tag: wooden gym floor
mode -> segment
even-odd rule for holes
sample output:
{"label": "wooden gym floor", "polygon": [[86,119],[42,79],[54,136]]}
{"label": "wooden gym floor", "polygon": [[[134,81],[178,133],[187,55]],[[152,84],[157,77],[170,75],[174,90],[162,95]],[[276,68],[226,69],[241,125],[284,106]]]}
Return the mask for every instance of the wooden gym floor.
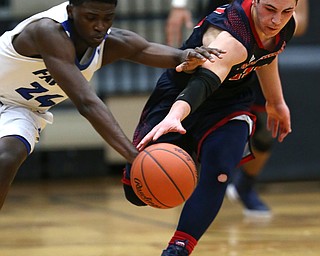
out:
{"label": "wooden gym floor", "polygon": [[[15,182],[10,192],[4,207],[0,214],[0,256],[160,256],[162,250],[173,233],[179,214],[179,208],[166,210],[133,207],[123,197],[119,176],[96,180],[21,182]],[[248,219],[242,216],[242,209],[240,205],[231,203],[226,199],[217,219],[200,241],[193,255],[200,256],[320,256],[320,182],[260,184],[259,189],[261,196],[272,208],[274,215],[272,219]]]}

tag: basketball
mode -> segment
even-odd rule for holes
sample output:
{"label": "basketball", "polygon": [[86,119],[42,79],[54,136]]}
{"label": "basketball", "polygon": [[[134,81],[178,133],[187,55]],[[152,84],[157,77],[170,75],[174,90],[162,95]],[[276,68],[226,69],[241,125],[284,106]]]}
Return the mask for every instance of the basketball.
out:
{"label": "basketball", "polygon": [[198,179],[197,170],[194,162],[191,156],[181,148],[175,145],[167,143],[160,143],[158,144],[154,144],[146,148],[138,154],[132,165],[130,178],[133,189],[137,196],[145,203],[152,207],[162,209],[166,209],[175,207],[181,204],[189,198],[197,185]]}

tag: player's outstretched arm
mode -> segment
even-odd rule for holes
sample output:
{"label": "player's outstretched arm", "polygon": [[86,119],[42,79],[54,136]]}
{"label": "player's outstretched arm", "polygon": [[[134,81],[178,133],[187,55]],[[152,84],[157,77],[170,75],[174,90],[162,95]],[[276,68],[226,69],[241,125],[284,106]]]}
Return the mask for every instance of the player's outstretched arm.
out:
{"label": "player's outstretched arm", "polygon": [[[194,73],[183,91],[178,95],[167,116],[146,135],[137,146],[138,150],[142,150],[150,141],[157,140],[160,136],[169,132],[178,132],[182,134],[187,133],[181,124],[181,123],[190,113],[195,111],[215,90],[217,90],[226,75],[229,71],[231,66],[241,61],[246,58],[246,51],[244,47],[229,34],[221,33],[216,39],[209,34],[208,37],[213,41],[208,41],[207,45],[221,45],[226,42],[228,42],[227,47],[227,51],[233,52],[233,54],[226,54],[222,60],[219,60],[213,63],[208,61],[207,60],[203,66],[205,68],[200,68]],[[216,34],[215,31],[208,29],[208,33]]]}
{"label": "player's outstretched arm", "polygon": [[178,100],[172,106],[169,112],[166,117],[147,134],[140,142],[137,146],[137,149],[140,151],[144,149],[150,141],[154,141],[158,139],[160,136],[170,132],[178,132],[182,134],[186,133],[186,131],[183,127],[181,123],[182,120],[190,114],[191,108],[189,104],[186,101]]}
{"label": "player's outstretched arm", "polygon": [[61,88],[65,92],[76,107],[80,114],[86,118],[103,139],[129,162],[132,163],[138,152],[127,137],[115,119],[111,112],[91,88],[88,82],[84,77],[75,63],[75,47],[60,25],[55,22],[48,19],[43,19],[30,25],[30,29],[27,30],[29,34],[26,36],[21,35],[15,42],[15,45],[20,52],[26,49],[18,45],[32,45],[33,48],[28,50],[34,55],[41,55],[44,61],[46,66],[53,78]]}
{"label": "player's outstretched arm", "polygon": [[107,40],[103,64],[108,64],[120,59],[123,59],[153,67],[166,68],[176,68],[177,66],[178,71],[192,71],[199,66],[200,66],[206,61],[214,62],[218,58],[222,58],[224,53],[227,53],[222,49],[201,46],[195,49],[180,50],[166,45],[150,42],[137,34],[131,31],[120,29],[113,29]]}

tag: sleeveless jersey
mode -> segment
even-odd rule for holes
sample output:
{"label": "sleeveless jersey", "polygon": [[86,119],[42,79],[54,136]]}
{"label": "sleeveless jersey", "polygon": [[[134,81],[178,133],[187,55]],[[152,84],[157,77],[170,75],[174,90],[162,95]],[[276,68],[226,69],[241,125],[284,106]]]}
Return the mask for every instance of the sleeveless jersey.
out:
{"label": "sleeveless jersey", "polygon": [[[189,135],[201,148],[201,143],[210,132],[232,119],[243,115],[250,116],[250,111],[255,99],[255,94],[253,90],[256,80],[253,71],[262,66],[271,63],[278,54],[283,51],[284,47],[293,35],[295,28],[295,22],[293,17],[289,22],[282,30],[277,37],[277,43],[272,51],[263,48],[262,43],[256,35],[251,16],[250,11],[252,0],[235,0],[230,4],[219,7],[213,12],[206,17],[195,27],[193,32],[184,44],[182,49],[201,46],[204,33],[210,25],[216,26],[222,30],[227,31],[243,44],[248,53],[247,59],[238,65],[232,67],[227,77],[216,91],[201,104],[197,110],[181,122],[188,133],[183,135],[175,133],[169,133],[163,136],[165,139],[174,137],[175,142],[181,137],[183,142]],[[182,72],[177,72],[173,69],[167,69],[160,77],[155,88],[152,93],[144,108],[137,128],[134,134],[134,144],[140,142],[145,135],[166,116],[177,97],[186,86],[192,75]]]}
{"label": "sleeveless jersey", "polygon": [[[69,23],[66,8],[68,1],[42,12],[34,15],[18,24],[13,30],[5,32],[0,38],[0,59],[1,73],[0,78],[1,82],[0,87],[0,102],[10,105],[19,105],[41,113],[46,111],[53,106],[69,98],[54,80],[48,71],[42,58],[32,58],[23,56],[16,52],[12,44],[13,37],[18,34],[29,24],[42,18],[49,18],[61,24],[69,37],[70,35]],[[95,71],[101,67],[103,52],[104,41],[96,48],[89,48],[83,58],[75,61],[76,64],[85,78],[89,81],[92,77]]]}
{"label": "sleeveless jersey", "polygon": [[[276,37],[276,44],[273,50],[264,49],[255,29],[253,23],[250,10],[252,4],[252,0],[234,0],[231,4],[227,4],[217,8],[216,10],[207,16],[194,28],[193,32],[183,45],[182,49],[190,48],[194,48],[202,45],[203,36],[208,27],[212,25],[230,33],[235,38],[246,48],[248,55],[246,60],[239,64],[232,67],[228,75],[218,90],[211,97],[216,99],[228,97],[232,95],[236,95],[238,91],[244,89],[240,87],[246,86],[250,83],[251,75],[255,70],[264,65],[269,64],[275,59],[275,57],[283,51],[287,43],[293,36],[295,29],[295,22],[293,16],[291,19]],[[173,74],[179,79],[174,79],[179,85],[180,74]],[[186,84],[185,80],[180,83]]]}

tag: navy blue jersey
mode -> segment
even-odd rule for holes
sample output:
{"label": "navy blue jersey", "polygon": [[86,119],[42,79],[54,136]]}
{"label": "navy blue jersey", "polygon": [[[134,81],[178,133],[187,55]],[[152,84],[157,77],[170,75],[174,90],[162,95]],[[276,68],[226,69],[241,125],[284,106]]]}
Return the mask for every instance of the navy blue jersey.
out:
{"label": "navy blue jersey", "polygon": [[[244,113],[250,116],[250,111],[255,99],[255,94],[253,89],[257,82],[256,76],[254,71],[261,66],[271,63],[279,53],[283,51],[288,41],[292,38],[295,28],[295,22],[293,17],[276,37],[277,42],[273,50],[264,49],[262,44],[253,26],[250,11],[252,0],[236,0],[231,3],[220,7],[206,17],[195,27],[193,32],[184,44],[182,48],[194,48],[202,45],[203,36],[209,26],[212,25],[228,32],[244,45],[248,53],[247,59],[241,63],[232,67],[227,77],[216,91],[202,103],[198,109],[187,117],[182,123],[188,132],[184,135],[174,133],[167,134],[160,137],[165,141],[170,141],[170,138],[176,144],[179,139],[184,145],[178,144],[189,152],[191,151],[187,149],[185,143],[194,150],[196,144],[200,150],[201,143],[207,135],[217,127],[236,116]],[[173,69],[167,69],[158,80],[157,85],[145,106],[138,126],[134,135],[134,144],[138,143],[151,129],[163,119],[170,109],[179,93],[185,88],[192,74],[181,73],[177,72]],[[190,140],[186,139],[190,136]]]}
{"label": "navy blue jersey", "polygon": [[219,7],[213,12],[201,21],[195,28],[192,34],[183,46],[183,49],[188,48],[194,48],[202,45],[202,41],[203,35],[209,26],[212,25],[228,32],[240,42],[244,45],[248,52],[247,60],[233,67],[224,83],[227,83],[233,80],[239,80],[258,68],[260,66],[271,63],[276,56],[283,51],[287,43],[293,36],[295,29],[295,22],[293,17],[277,36],[277,43],[272,51],[264,49],[262,44],[255,31],[251,16],[250,9],[252,1],[250,0],[236,0],[231,4]]}
{"label": "navy blue jersey", "polygon": [[[245,61],[237,65],[233,66],[227,77],[223,82],[221,86],[211,97],[211,99],[223,99],[233,97],[239,93],[249,93],[248,88],[257,83],[256,79],[253,75],[255,70],[264,65],[271,63],[284,49],[287,43],[293,36],[295,29],[295,22],[293,17],[277,36],[275,48],[271,50],[264,49],[263,45],[258,37],[252,21],[250,9],[252,2],[251,0],[234,0],[231,4],[227,4],[217,8],[216,10],[207,16],[195,27],[193,32],[183,45],[182,49],[190,48],[194,48],[202,45],[203,36],[209,26],[212,25],[228,32],[240,42],[242,43],[247,50],[248,56]],[[173,73],[173,79],[181,86],[186,85],[186,80],[180,78],[187,76],[178,74],[174,71],[169,71]]]}

